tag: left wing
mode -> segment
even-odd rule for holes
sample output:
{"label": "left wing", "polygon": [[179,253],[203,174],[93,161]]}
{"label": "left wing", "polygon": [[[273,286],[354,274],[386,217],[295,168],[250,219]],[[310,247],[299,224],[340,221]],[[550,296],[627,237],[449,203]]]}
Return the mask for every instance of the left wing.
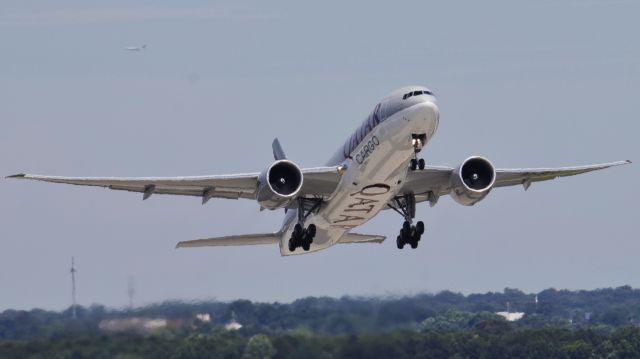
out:
{"label": "left wing", "polygon": [[[627,160],[601,164],[582,166],[554,168],[507,169],[496,169],[496,179],[493,187],[500,187],[518,185],[523,185],[524,189],[527,190],[532,182],[536,182],[550,180],[560,177],[570,176],[607,168],[632,163]],[[428,166],[423,170],[418,170],[409,172],[406,180],[399,193],[401,194],[412,193],[416,195],[416,202],[429,201],[433,204],[437,201],[438,197],[447,194],[451,191],[450,184],[450,180],[451,174],[454,168],[448,167],[436,167]]]}
{"label": "left wing", "polygon": [[[118,190],[143,193],[143,199],[147,199],[153,194],[166,194],[202,197],[203,204],[212,198],[244,199],[254,199],[255,197],[259,173],[249,173],[245,174],[180,177],[70,177],[19,174],[10,176],[6,178],[24,179],[87,186],[95,186]],[[298,196],[328,197],[332,194],[340,180],[341,174],[340,167],[316,167],[301,170],[303,174],[303,185]]]}

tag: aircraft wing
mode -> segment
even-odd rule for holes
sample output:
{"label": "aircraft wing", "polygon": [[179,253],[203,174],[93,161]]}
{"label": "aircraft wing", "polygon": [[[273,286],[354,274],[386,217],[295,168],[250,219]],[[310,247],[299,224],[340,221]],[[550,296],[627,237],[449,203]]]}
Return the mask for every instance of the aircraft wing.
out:
{"label": "aircraft wing", "polygon": [[[493,187],[501,187],[517,185],[522,185],[526,191],[532,182],[536,182],[550,180],[560,177],[570,176],[607,168],[631,163],[631,161],[618,161],[609,163],[582,166],[551,168],[496,169],[496,179]],[[448,167],[442,167],[428,166],[423,170],[410,171],[400,193],[414,193],[416,197],[416,202],[431,201],[434,205],[439,196],[449,194],[450,190],[450,178],[454,168]]]}
{"label": "aircraft wing", "polygon": [[[26,174],[19,174],[6,177],[9,178],[22,179],[87,186],[95,186],[118,190],[143,193],[143,199],[147,199],[153,194],[166,194],[202,197],[203,204],[212,198],[220,198],[237,199],[241,198],[254,199],[255,197],[259,173],[181,177],[69,177]],[[339,167],[314,167],[316,168],[301,169],[304,177],[303,184],[298,196],[328,197],[332,194],[340,180],[341,175]]]}

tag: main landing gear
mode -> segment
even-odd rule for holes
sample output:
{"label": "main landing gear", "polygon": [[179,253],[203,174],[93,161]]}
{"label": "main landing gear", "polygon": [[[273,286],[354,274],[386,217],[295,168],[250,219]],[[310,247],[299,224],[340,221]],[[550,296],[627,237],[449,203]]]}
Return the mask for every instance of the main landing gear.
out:
{"label": "main landing gear", "polygon": [[411,225],[410,221],[405,221],[401,230],[397,238],[396,243],[398,249],[403,249],[405,244],[409,244],[413,250],[414,249],[417,248],[422,235],[424,232],[424,224],[422,221],[418,221],[416,225]]}
{"label": "main landing gear", "polygon": [[298,247],[302,247],[303,251],[308,251],[316,234],[316,224],[311,224],[305,228],[304,223],[308,216],[315,211],[319,210],[322,200],[320,199],[314,199],[298,198],[298,222],[294,227],[294,229],[288,243],[288,248],[290,252],[294,252]]}
{"label": "main landing gear", "polygon": [[294,226],[292,236],[289,240],[288,245],[289,251],[293,252],[297,247],[302,247],[304,251],[308,251],[313,240],[316,234],[316,227],[314,223],[305,228],[299,223]]}
{"label": "main landing gear", "polygon": [[403,216],[405,220],[397,238],[396,242],[398,249],[404,249],[405,244],[409,244],[413,249],[418,248],[418,244],[425,229],[423,221],[418,221],[416,225],[412,225],[412,222],[415,217],[415,196],[412,194],[406,194],[402,196],[394,198],[395,205],[388,205],[394,210]]}

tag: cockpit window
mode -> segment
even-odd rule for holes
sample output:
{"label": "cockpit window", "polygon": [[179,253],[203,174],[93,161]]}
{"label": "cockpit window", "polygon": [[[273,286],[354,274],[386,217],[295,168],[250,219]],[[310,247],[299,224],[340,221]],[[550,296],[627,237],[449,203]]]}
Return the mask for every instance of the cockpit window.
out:
{"label": "cockpit window", "polygon": [[423,95],[433,95],[433,93],[427,90],[418,90],[420,91],[415,91],[404,94],[402,98],[405,100],[413,96]]}

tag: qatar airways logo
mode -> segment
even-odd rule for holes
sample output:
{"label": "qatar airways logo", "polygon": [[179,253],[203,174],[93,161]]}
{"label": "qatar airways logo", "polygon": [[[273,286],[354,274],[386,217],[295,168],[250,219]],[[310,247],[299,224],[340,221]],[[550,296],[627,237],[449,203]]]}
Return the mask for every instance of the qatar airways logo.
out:
{"label": "qatar airways logo", "polygon": [[331,226],[335,228],[351,229],[377,213],[376,208],[383,204],[386,204],[388,200],[388,194],[391,190],[390,186],[384,183],[375,183],[377,184],[367,185],[357,192],[349,194],[346,207],[338,214],[338,218],[333,219]]}
{"label": "qatar airways logo", "polygon": [[362,164],[364,160],[370,156],[380,143],[378,138],[374,135],[364,146],[355,157],[355,159],[358,164]]}

